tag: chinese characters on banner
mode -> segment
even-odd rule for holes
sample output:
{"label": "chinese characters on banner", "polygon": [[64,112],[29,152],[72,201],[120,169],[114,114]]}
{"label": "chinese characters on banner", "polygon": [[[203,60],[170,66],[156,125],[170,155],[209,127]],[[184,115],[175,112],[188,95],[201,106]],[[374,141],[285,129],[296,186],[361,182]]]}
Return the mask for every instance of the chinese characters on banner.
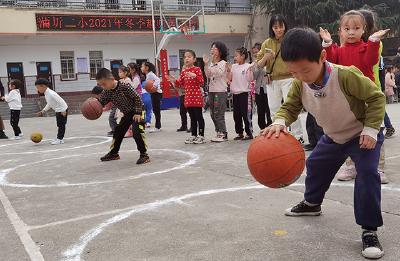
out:
{"label": "chinese characters on banner", "polygon": [[[36,16],[36,25],[38,31],[152,31],[152,20],[151,16],[138,16],[106,15],[102,16],[92,15],[61,15],[37,13]],[[165,17],[170,27],[177,27],[177,19],[174,17]],[[156,30],[161,30],[161,21],[159,17],[155,17],[155,24]],[[196,16],[191,22],[196,30],[199,26],[199,22]]]}
{"label": "chinese characters on banner", "polygon": [[160,63],[161,67],[162,81],[161,83],[163,92],[163,96],[167,98],[170,97],[170,87],[171,83],[170,82],[166,80],[166,76],[169,75],[168,58],[167,50],[165,49],[161,49],[160,52]]}

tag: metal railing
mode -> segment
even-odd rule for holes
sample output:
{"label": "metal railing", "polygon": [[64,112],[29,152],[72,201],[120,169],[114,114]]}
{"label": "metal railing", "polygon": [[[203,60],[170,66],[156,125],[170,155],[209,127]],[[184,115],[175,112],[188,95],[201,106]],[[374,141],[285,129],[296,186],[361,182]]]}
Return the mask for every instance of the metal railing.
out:
{"label": "metal railing", "polygon": [[[150,0],[0,0],[0,7],[27,8],[48,9],[81,10],[109,12],[118,12],[141,11],[145,13],[151,11]],[[206,13],[235,13],[242,14],[251,13],[252,8],[249,0],[237,1],[234,4],[227,0],[223,1],[219,0],[166,0],[162,1],[154,1],[155,10],[159,10],[161,2],[164,11],[183,12],[192,12],[201,9],[203,6]]]}

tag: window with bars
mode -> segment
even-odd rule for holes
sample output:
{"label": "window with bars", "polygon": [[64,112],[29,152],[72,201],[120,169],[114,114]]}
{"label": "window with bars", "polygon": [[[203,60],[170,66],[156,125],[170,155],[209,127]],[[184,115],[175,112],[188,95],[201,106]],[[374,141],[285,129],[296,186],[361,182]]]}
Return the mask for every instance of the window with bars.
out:
{"label": "window with bars", "polygon": [[90,78],[95,80],[97,72],[102,68],[104,67],[103,62],[103,55],[102,51],[89,51],[89,55],[90,73]]}
{"label": "window with bars", "polygon": [[178,6],[179,10],[193,11],[197,11],[200,6],[201,8],[201,0],[178,0]]}
{"label": "window with bars", "polygon": [[135,10],[146,10],[146,1],[144,0],[132,0],[133,8]]}
{"label": "window with bars", "polygon": [[74,65],[75,65],[74,58],[74,52],[72,51],[61,51],[60,53],[61,73],[61,79],[63,80],[67,80],[76,79]]}

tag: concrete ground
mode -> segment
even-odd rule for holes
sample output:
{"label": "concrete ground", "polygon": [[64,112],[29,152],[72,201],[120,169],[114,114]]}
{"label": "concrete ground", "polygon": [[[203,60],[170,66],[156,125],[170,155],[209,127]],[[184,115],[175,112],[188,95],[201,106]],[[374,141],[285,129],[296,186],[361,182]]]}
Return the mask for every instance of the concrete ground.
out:
{"label": "concrete ground", "polygon": [[[355,223],[353,213],[353,182],[341,183],[336,180],[327,194],[323,206],[323,215],[319,217],[290,218],[283,215],[284,210],[302,199],[304,176],[294,185],[281,189],[268,189],[256,183],[250,175],[246,165],[246,154],[249,143],[231,141],[222,144],[186,145],[182,143],[188,134],[174,132],[179,124],[179,114],[177,110],[163,112],[163,132],[147,135],[152,163],[142,166],[134,165],[138,155],[133,139],[126,139],[123,143],[120,161],[101,163],[98,158],[107,152],[111,140],[104,136],[108,128],[106,115],[96,121],[87,121],[79,115],[70,116],[67,128],[67,137],[65,145],[53,147],[46,141],[36,145],[26,138],[21,141],[0,141],[0,232],[0,260],[11,261],[36,260],[147,260],[151,261],[184,260],[362,260],[361,251],[360,229]],[[382,208],[385,225],[379,230],[380,238],[385,250],[385,256],[382,260],[391,261],[400,260],[399,240],[400,236],[400,150],[399,146],[400,134],[386,141],[387,168],[386,173],[392,183],[383,186],[382,199]],[[52,139],[56,133],[55,118],[34,118],[21,120],[21,127],[26,136],[35,131],[43,132],[45,139]],[[400,131],[400,105],[389,105],[388,110],[395,125]],[[211,138],[214,132],[209,114],[205,114],[206,122],[206,138]],[[226,114],[231,139],[234,130],[231,112]],[[7,133],[11,135],[7,122]]]}

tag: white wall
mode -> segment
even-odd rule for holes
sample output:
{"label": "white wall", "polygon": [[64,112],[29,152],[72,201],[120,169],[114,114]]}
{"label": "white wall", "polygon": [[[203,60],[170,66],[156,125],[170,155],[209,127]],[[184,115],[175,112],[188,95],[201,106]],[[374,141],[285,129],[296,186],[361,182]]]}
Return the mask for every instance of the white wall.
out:
{"label": "white wall", "polygon": [[[4,42],[0,36],[0,43],[6,42],[6,45],[0,45],[0,77],[7,77],[6,62],[22,62],[24,73],[26,77],[27,94],[36,94],[36,90],[34,86],[34,77],[28,77],[37,75],[36,62],[51,62],[53,75],[61,74],[60,61],[60,51],[74,51],[75,59],[75,71],[77,70],[76,65],[76,58],[81,57],[86,57],[89,63],[89,51],[103,51],[104,66],[110,69],[110,60],[115,59],[122,59],[124,64],[140,59],[145,59],[154,60],[153,47],[150,36],[148,43],[145,36],[136,36],[127,43],[123,43],[123,39],[108,35],[82,39],[82,36],[78,36],[74,35],[60,40],[57,36],[48,36],[44,39],[35,37],[23,40],[19,38],[10,39],[11,35]],[[243,45],[244,36],[194,36],[193,40],[189,41],[178,36],[170,42],[166,48],[169,55],[179,55],[179,49],[193,49],[200,58],[204,53],[209,53],[210,43],[216,40],[220,40],[226,43],[232,56],[234,50]],[[57,76],[55,82],[56,90],[60,92],[87,91],[95,85],[95,81],[89,79],[88,75],[78,75],[78,81],[59,81]],[[66,43],[60,45],[60,41]]]}

